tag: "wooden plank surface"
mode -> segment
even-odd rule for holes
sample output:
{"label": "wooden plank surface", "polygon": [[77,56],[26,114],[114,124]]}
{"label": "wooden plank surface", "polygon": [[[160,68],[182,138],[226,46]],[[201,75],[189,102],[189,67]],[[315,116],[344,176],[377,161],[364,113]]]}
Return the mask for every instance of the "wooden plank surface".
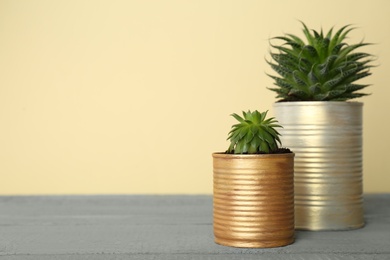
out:
{"label": "wooden plank surface", "polygon": [[139,196],[135,195],[123,196],[6,196],[0,197],[0,260],[28,259],[137,259],[217,259],[301,259],[320,260],[324,259],[373,260],[390,260],[390,194],[365,195],[366,227],[352,231],[320,232],[298,231],[296,235],[296,242],[289,246],[271,249],[236,249],[217,245],[213,242],[212,223],[212,196]]}

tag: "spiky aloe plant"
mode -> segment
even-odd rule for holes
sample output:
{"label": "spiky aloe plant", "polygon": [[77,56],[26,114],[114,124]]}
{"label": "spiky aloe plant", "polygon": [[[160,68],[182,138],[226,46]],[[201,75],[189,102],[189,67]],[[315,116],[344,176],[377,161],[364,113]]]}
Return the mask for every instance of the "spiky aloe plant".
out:
{"label": "spiky aloe plant", "polygon": [[232,126],[228,139],[231,142],[227,152],[231,154],[247,154],[268,153],[272,153],[278,150],[277,142],[281,143],[279,136],[280,134],[274,129],[281,126],[277,124],[277,121],[273,118],[266,119],[267,111],[261,113],[256,110],[254,111],[243,112],[243,118],[235,113],[231,115],[240,122]]}
{"label": "spiky aloe plant", "polygon": [[282,101],[343,101],[364,96],[369,94],[356,92],[370,85],[362,84],[355,84],[354,82],[371,74],[369,71],[371,67],[372,55],[362,52],[355,52],[359,48],[370,44],[362,42],[350,45],[344,42],[349,32],[354,29],[347,25],[339,29],[333,36],[333,27],[325,35],[322,31],[309,30],[307,26],[302,22],[306,42],[300,38],[292,34],[287,34],[275,38],[283,41],[282,45],[270,44],[277,52],[270,52],[272,60],[267,62],[280,76],[268,75],[275,80],[274,84],[278,87],[269,89],[277,93],[277,97]]}

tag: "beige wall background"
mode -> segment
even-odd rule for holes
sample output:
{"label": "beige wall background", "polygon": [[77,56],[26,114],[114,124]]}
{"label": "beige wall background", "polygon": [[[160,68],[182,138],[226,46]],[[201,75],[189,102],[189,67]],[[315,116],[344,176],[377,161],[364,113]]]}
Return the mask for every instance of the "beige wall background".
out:
{"label": "beige wall background", "polygon": [[389,114],[390,110],[388,78],[390,67],[390,2],[386,0],[367,1],[363,0],[296,1],[158,0],[135,1],[117,0],[0,0],[0,194],[47,194],[188,193],[212,193],[212,152],[225,150],[228,145],[226,138],[234,119],[230,117],[231,113],[249,109],[270,110],[271,116],[275,95],[265,88],[272,86],[272,81],[264,74],[271,71],[266,62],[269,38],[287,32],[301,35],[300,19],[314,29],[354,24],[359,28],[351,34],[351,42],[364,40],[377,44],[364,49],[378,56],[378,67],[372,70],[373,75],[365,81],[373,84],[368,91],[374,94],[361,100],[364,104],[364,187],[366,192],[390,192],[390,131]]}

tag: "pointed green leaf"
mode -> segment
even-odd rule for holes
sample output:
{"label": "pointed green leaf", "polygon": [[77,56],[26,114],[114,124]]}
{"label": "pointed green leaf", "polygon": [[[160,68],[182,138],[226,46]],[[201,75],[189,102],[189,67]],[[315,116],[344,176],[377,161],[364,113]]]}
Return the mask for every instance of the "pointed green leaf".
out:
{"label": "pointed green leaf", "polygon": [[230,115],[232,116],[237,120],[240,122],[244,121],[244,119],[240,116],[234,113]]}

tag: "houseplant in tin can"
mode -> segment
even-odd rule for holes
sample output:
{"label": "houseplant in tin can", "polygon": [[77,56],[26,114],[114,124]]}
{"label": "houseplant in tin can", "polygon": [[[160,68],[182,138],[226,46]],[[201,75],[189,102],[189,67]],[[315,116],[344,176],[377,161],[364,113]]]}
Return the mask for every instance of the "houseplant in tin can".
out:
{"label": "houseplant in tin can", "polygon": [[[341,28],[334,33],[331,28],[326,34],[312,30],[303,23],[304,40],[293,34],[287,34],[273,39],[271,43],[271,60],[267,62],[278,75],[269,75],[274,81],[275,87],[269,89],[277,93],[278,102],[274,104],[275,116],[284,127],[281,131],[283,143],[294,151],[296,155],[295,164],[295,210],[296,228],[311,230],[344,230],[358,228],[364,226],[363,209],[362,170],[362,102],[346,102],[368,94],[359,92],[369,85],[355,83],[360,79],[371,75],[370,70],[373,59],[371,54],[358,51],[369,43],[346,44],[345,40],[347,36],[354,28],[348,25]],[[277,45],[272,42],[279,40],[283,43]]]}
{"label": "houseplant in tin can", "polygon": [[293,180],[294,154],[288,148],[279,148],[278,143],[280,143],[279,134],[276,128],[280,127],[274,118],[266,119],[267,112],[249,111],[243,113],[243,117],[236,114],[231,115],[240,122],[232,126],[229,134],[230,146],[226,152],[213,153],[213,226],[216,243],[227,246],[253,248],[258,247],[262,248],[283,246],[293,243],[294,239],[294,191]]}

